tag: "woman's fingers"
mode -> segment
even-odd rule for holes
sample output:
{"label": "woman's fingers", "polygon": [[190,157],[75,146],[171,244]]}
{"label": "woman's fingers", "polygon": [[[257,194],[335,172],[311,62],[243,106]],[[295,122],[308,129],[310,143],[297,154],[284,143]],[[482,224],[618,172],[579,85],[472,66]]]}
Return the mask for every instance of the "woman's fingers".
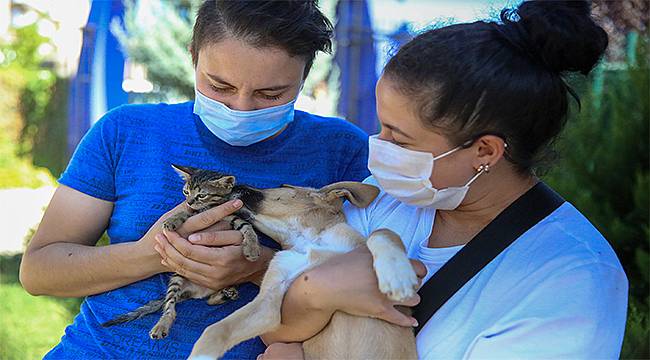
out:
{"label": "woman's fingers", "polygon": [[[209,273],[212,269],[209,265],[192,259],[181,254],[170,242],[166,236],[157,236],[157,244],[153,247],[161,256],[164,261],[179,274],[185,276],[188,272],[197,273]],[[178,236],[174,232],[169,232],[169,237]],[[200,252],[195,250],[194,254],[190,253],[190,255],[196,256]],[[176,244],[180,243],[179,239],[175,239]],[[205,256],[205,254],[201,254],[200,257]],[[184,247],[179,245],[179,247],[184,248]]]}
{"label": "woman's fingers", "polygon": [[301,343],[273,343],[267,347],[266,351],[262,354],[258,355],[257,360],[299,360],[304,359],[303,349]]}
{"label": "woman's fingers", "polygon": [[215,260],[217,250],[200,245],[196,245],[191,243],[176,233],[171,231],[164,231],[164,233],[156,237],[157,243],[163,247],[163,250],[168,251],[167,247],[171,247],[183,256],[183,257],[191,259],[201,263],[210,265]]}
{"label": "woman's fingers", "polygon": [[410,259],[413,268],[416,273],[417,277],[421,279],[425,277],[427,273],[427,270],[423,263],[420,261],[412,259]]}
{"label": "woman's fingers", "polygon": [[204,230],[205,232],[210,231],[217,231],[232,230],[231,222],[222,220]]}
{"label": "woman's fingers", "polygon": [[223,231],[201,232],[195,233],[189,236],[188,239],[192,244],[199,245],[210,246],[212,247],[217,246],[219,247],[231,245],[240,245],[243,240],[243,236],[240,231],[232,230]]}
{"label": "woman's fingers", "polygon": [[376,317],[386,321],[400,326],[409,327],[414,327],[418,325],[417,320],[414,318],[401,312],[391,305],[389,305],[381,312]]}
{"label": "woman's fingers", "polygon": [[215,224],[225,217],[240,209],[243,204],[241,200],[237,199],[212,208],[192,216],[188,218],[178,230],[179,233],[184,234],[191,234],[205,229]]}

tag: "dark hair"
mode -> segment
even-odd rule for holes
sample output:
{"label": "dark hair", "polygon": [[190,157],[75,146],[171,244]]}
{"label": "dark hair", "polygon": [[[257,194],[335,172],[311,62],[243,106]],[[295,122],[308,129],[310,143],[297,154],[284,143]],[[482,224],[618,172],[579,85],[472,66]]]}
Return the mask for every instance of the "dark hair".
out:
{"label": "dark hair", "polygon": [[587,75],[605,51],[608,41],[605,31],[593,21],[590,15],[591,5],[589,1],[526,1],[514,10],[502,10],[500,23],[483,21],[448,26],[422,33],[400,49],[385,67],[384,76],[390,79],[399,91],[412,98],[419,110],[418,116],[428,126],[439,130],[459,145],[487,133],[495,134],[504,138],[508,145],[506,156],[521,172],[531,172],[544,155],[565,124],[568,108],[567,92],[575,95],[563,79],[563,73],[577,71]]}
{"label": "dark hair", "polygon": [[329,52],[331,48],[332,25],[319,9],[315,0],[259,1],[206,0],[199,8],[194,28],[190,49],[194,65],[196,66],[200,49],[206,45],[215,43],[229,36],[242,40],[255,47],[278,47],[283,49],[293,56],[302,56],[306,61],[305,77],[308,73],[317,51]]}

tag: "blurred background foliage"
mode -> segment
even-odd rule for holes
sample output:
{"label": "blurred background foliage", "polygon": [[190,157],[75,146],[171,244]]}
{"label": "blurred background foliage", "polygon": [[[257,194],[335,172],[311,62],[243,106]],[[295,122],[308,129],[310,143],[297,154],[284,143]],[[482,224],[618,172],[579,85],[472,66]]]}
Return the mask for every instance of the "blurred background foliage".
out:
{"label": "blurred background foliage", "polygon": [[58,80],[54,71],[48,68],[44,58],[38,55],[38,48],[49,40],[38,34],[35,24],[21,28],[15,29],[14,39],[9,43],[0,43],[1,60],[0,65],[0,91],[3,95],[0,99],[0,170],[0,188],[15,187],[37,187],[54,183],[51,172],[41,167],[46,166],[55,173],[62,168],[67,160],[64,151],[65,147],[56,146],[65,141],[65,129],[57,133],[48,130],[55,126],[64,126],[67,119],[63,110],[59,110],[58,116],[52,116],[58,108],[66,108],[66,99],[57,98],[58,92],[66,96],[65,91],[56,91],[63,80]]}
{"label": "blurred background foliage", "polygon": [[650,199],[649,148],[650,128],[650,81],[648,35],[637,38],[637,46],[631,61],[622,64],[602,65],[593,78],[575,86],[581,89],[581,111],[574,110],[557,145],[560,156],[559,163],[543,178],[553,187],[584,214],[612,244],[627,274],[630,286],[630,303],[626,335],[622,358],[650,359],[648,347],[649,332],[648,325],[650,259],[648,253],[650,246],[649,209]]}
{"label": "blurred background foliage", "polygon": [[[155,101],[176,102],[194,99],[194,71],[188,46],[190,42],[194,18],[202,0],[158,1],[147,2],[128,0],[125,3],[125,12],[123,23],[114,18],[111,24],[111,29],[132,62],[145,65],[147,77],[154,85],[154,91],[140,94],[130,94],[132,102],[150,102]],[[317,86],[329,82],[328,90],[335,99],[337,95],[336,72],[332,73],[332,54],[318,53],[303,87],[303,93],[312,95],[314,91],[318,91]],[[320,0],[319,5],[324,14],[331,19],[335,19],[336,0]],[[151,33],[152,28],[157,30]]]}

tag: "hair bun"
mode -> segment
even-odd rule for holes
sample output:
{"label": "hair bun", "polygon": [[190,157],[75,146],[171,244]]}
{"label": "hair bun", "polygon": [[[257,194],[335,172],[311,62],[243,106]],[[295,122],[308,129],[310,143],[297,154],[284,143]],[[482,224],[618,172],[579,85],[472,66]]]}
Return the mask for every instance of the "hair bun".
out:
{"label": "hair bun", "polygon": [[607,33],[591,18],[591,2],[573,0],[565,1],[549,0],[524,1],[516,10],[505,10],[501,12],[501,19],[504,25],[499,25],[500,31],[509,41],[552,70],[559,73],[567,71],[578,71],[584,74],[588,74],[603,54],[608,44]]}

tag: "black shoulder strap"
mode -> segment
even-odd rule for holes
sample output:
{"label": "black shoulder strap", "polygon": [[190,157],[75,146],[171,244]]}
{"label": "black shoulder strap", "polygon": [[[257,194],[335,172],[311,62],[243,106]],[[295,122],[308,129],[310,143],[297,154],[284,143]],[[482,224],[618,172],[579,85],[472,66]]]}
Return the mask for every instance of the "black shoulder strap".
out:
{"label": "black shoulder strap", "polygon": [[441,307],[461,288],[512,243],[529,229],[556,210],[565,201],[544,183],[539,182],[504,210],[431,277],[419,291],[421,302],[414,309],[413,315],[417,320],[420,326],[416,329],[416,334],[431,317]]}

